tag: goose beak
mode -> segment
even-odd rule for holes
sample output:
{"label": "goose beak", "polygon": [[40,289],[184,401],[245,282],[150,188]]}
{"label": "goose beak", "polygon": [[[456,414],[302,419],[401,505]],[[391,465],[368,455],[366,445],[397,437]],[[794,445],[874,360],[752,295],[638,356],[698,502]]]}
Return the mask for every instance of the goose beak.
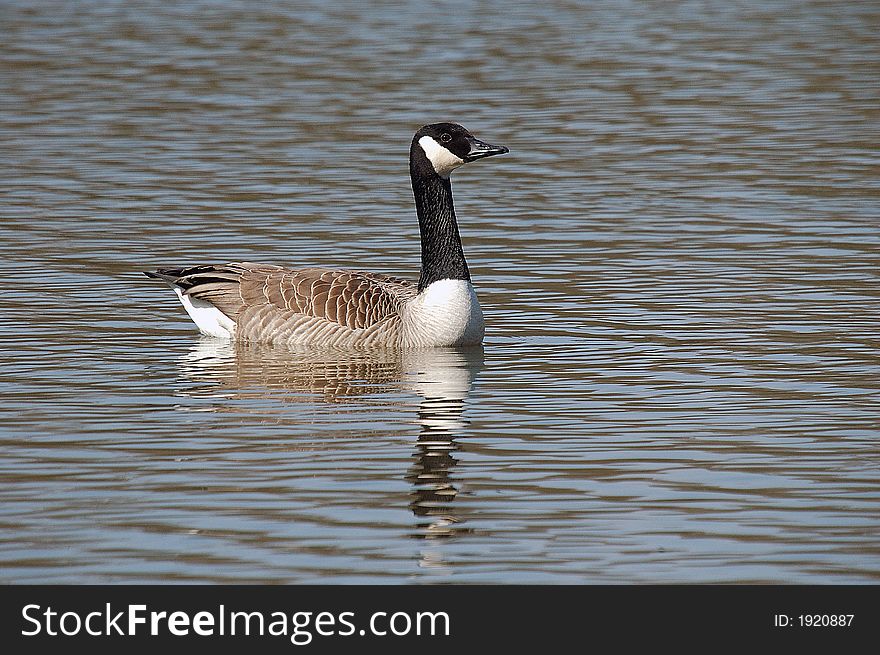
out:
{"label": "goose beak", "polygon": [[465,158],[466,163],[479,159],[495,155],[509,153],[509,148],[502,146],[497,146],[489,144],[472,137],[468,139],[470,149]]}

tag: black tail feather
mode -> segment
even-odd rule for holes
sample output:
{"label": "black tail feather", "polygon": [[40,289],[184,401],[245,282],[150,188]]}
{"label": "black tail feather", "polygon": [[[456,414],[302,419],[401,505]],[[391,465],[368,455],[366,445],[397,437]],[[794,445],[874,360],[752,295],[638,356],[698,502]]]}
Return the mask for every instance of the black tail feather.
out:
{"label": "black tail feather", "polygon": [[161,280],[165,282],[173,284],[180,276],[183,269],[161,268],[152,271],[142,271],[147,277]]}

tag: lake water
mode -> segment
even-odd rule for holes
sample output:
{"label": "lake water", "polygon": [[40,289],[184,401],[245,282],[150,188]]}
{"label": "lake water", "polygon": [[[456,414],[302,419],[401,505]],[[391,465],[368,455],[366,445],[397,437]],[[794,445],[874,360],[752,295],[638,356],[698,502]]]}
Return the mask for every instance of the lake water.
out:
{"label": "lake water", "polygon": [[[254,582],[309,583],[879,583],[880,555],[880,5],[873,2],[322,3],[132,2],[93,1],[0,3],[0,399],[0,580],[9,583]],[[200,338],[171,291],[139,273],[157,266],[245,260],[294,265],[332,264],[416,278],[419,248],[406,159],[414,129],[437,120],[453,120],[512,152],[465,168],[452,178],[465,249],[488,324],[484,349],[409,353],[300,352]]]}

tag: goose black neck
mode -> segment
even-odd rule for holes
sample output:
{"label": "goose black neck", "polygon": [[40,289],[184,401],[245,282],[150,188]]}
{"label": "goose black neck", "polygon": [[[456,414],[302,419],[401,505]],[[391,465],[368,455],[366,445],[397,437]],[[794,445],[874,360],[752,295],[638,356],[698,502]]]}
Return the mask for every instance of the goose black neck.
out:
{"label": "goose black neck", "polygon": [[454,209],[450,180],[436,174],[427,158],[411,157],[410,168],[413,190],[420,228],[421,244],[421,273],[418,288],[420,292],[436,281],[447,279],[470,281],[470,277],[462,246]]}

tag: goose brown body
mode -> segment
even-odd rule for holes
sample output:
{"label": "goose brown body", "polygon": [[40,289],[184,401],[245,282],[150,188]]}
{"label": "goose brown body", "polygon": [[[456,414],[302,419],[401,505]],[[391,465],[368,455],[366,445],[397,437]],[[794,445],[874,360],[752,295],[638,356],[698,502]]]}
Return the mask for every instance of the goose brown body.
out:
{"label": "goose brown body", "polygon": [[244,341],[275,342],[311,346],[339,346],[368,345],[379,342],[391,345],[407,345],[403,327],[404,307],[418,295],[417,285],[407,280],[365,272],[317,268],[289,269],[278,266],[243,262],[178,269],[159,269],[150,275],[181,289],[190,299],[208,303],[232,320],[234,328],[229,337]]}

